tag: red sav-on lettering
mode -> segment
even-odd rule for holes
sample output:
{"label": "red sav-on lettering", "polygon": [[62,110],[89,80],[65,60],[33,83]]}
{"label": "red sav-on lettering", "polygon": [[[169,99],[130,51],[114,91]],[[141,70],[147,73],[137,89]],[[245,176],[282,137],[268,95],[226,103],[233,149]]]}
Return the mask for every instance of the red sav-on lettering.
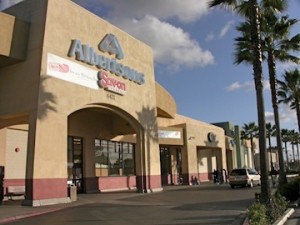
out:
{"label": "red sav-on lettering", "polygon": [[98,74],[98,85],[106,90],[107,90],[123,95],[126,93],[126,87],[125,83],[122,82],[113,78],[109,77],[106,71],[99,71]]}

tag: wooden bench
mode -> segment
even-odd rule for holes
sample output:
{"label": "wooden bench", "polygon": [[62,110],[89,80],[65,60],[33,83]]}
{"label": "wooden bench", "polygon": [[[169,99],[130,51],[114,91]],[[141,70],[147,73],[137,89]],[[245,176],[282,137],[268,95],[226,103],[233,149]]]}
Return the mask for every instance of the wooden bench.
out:
{"label": "wooden bench", "polygon": [[20,196],[24,195],[25,197],[25,186],[8,186],[7,189],[7,194],[12,201],[12,197],[15,196]]}

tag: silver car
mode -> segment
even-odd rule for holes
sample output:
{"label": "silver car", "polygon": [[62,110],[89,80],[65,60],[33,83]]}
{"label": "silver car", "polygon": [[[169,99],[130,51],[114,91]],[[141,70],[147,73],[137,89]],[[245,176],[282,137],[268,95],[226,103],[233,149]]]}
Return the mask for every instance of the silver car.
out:
{"label": "silver car", "polygon": [[233,188],[236,186],[248,186],[252,188],[255,185],[260,185],[261,183],[261,178],[259,174],[255,169],[249,168],[236,168],[238,169],[234,169],[230,172],[229,179],[229,185]]}

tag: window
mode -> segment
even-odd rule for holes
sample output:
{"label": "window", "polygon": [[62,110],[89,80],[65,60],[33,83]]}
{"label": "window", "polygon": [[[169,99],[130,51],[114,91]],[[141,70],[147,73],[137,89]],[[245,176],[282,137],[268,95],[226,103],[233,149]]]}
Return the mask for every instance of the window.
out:
{"label": "window", "polygon": [[122,142],[118,142],[105,140],[95,139],[95,168],[96,176],[123,176],[136,174],[134,172],[134,144],[130,143]]}

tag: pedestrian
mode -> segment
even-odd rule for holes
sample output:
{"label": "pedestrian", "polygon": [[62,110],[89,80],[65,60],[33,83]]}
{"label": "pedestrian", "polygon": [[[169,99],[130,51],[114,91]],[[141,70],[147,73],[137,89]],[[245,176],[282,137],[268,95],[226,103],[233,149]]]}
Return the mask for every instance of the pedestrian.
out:
{"label": "pedestrian", "polygon": [[215,184],[218,182],[218,171],[214,169],[213,172],[213,180]]}
{"label": "pedestrian", "polygon": [[224,183],[223,170],[222,168],[218,173],[219,173],[219,183],[222,184]]}
{"label": "pedestrian", "polygon": [[270,172],[270,174],[272,182],[273,187],[275,187],[276,183],[277,173],[278,175],[278,173],[274,167],[273,165],[272,168]]}

